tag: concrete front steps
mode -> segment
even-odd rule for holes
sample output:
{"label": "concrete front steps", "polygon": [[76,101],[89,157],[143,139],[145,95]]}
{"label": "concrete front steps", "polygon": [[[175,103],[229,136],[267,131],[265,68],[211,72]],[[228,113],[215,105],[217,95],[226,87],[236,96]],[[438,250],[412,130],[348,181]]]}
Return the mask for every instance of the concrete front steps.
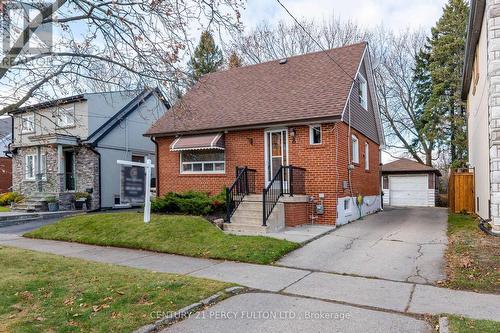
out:
{"label": "concrete front steps", "polygon": [[56,194],[48,193],[40,193],[36,192],[31,194],[27,197],[21,202],[13,205],[12,210],[16,212],[43,212],[48,210],[46,201],[47,197],[54,196]]}
{"label": "concrete front steps", "polygon": [[240,204],[231,218],[231,223],[224,223],[224,231],[231,234],[246,235],[260,235],[281,230],[285,227],[284,218],[284,209],[283,204],[281,201],[277,203],[267,222],[267,226],[263,226],[263,210],[262,195],[247,195]]}

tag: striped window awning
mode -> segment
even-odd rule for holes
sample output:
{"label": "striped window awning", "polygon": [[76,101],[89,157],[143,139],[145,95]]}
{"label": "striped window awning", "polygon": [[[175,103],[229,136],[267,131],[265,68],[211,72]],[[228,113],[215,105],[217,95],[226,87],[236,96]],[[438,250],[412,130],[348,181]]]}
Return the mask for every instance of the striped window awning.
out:
{"label": "striped window awning", "polygon": [[223,133],[211,133],[213,134],[208,134],[185,136],[181,136],[175,139],[171,145],[169,150],[173,151],[202,150],[207,149],[213,149],[224,150],[224,137]]}

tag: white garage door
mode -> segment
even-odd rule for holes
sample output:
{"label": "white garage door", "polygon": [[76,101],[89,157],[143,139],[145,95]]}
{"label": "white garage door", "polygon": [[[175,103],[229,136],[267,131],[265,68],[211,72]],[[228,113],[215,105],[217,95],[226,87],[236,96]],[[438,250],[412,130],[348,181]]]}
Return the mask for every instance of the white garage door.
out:
{"label": "white garage door", "polygon": [[429,201],[428,198],[428,175],[419,175],[417,176],[392,176],[389,178],[390,190],[390,205],[395,206],[428,206]]}

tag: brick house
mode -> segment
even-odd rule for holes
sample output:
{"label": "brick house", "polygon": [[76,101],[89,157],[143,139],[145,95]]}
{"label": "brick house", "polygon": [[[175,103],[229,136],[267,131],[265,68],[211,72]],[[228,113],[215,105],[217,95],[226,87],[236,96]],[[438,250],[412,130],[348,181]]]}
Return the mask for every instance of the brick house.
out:
{"label": "brick house", "polygon": [[[303,223],[342,224],[378,210],[380,206],[380,148],[383,138],[375,92],[375,84],[366,42],[327,51],[337,63],[334,63],[323,51],[210,74],[203,77],[174,107],[146,132],[157,144],[157,194],[194,190],[218,193],[228,187],[229,208],[227,219],[229,230],[260,233]],[[364,197],[361,205],[356,204],[358,195]]]}
{"label": "brick house", "polygon": [[141,92],[125,92],[89,93],[46,102],[21,108],[11,113],[14,124],[13,142],[10,147],[13,161],[13,190],[21,193],[27,197],[26,201],[15,207],[20,210],[46,210],[46,197],[53,196],[58,198],[61,210],[73,209],[72,201],[76,192],[87,192],[92,197],[90,201],[92,210],[122,206],[121,167],[116,160],[143,161],[147,158],[155,160],[155,147],[152,141],[140,135],[151,126],[152,122],[169,109],[159,90],[147,89]]}
{"label": "brick house", "polygon": [[12,186],[12,161],[10,157],[5,153],[8,151],[12,136],[12,119],[9,117],[5,118],[0,118],[0,193],[9,192]]}

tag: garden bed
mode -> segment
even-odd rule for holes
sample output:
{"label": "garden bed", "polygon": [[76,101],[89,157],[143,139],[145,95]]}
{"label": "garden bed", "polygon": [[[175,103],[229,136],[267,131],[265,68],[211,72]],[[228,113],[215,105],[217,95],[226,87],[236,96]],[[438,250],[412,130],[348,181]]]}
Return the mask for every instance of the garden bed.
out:
{"label": "garden bed", "polygon": [[445,287],[456,289],[500,294],[500,248],[500,243],[499,238],[487,235],[478,228],[478,223],[474,217],[468,215],[456,214],[450,214],[448,220],[448,230],[449,244],[446,253],[448,280],[444,281],[441,285]]}

